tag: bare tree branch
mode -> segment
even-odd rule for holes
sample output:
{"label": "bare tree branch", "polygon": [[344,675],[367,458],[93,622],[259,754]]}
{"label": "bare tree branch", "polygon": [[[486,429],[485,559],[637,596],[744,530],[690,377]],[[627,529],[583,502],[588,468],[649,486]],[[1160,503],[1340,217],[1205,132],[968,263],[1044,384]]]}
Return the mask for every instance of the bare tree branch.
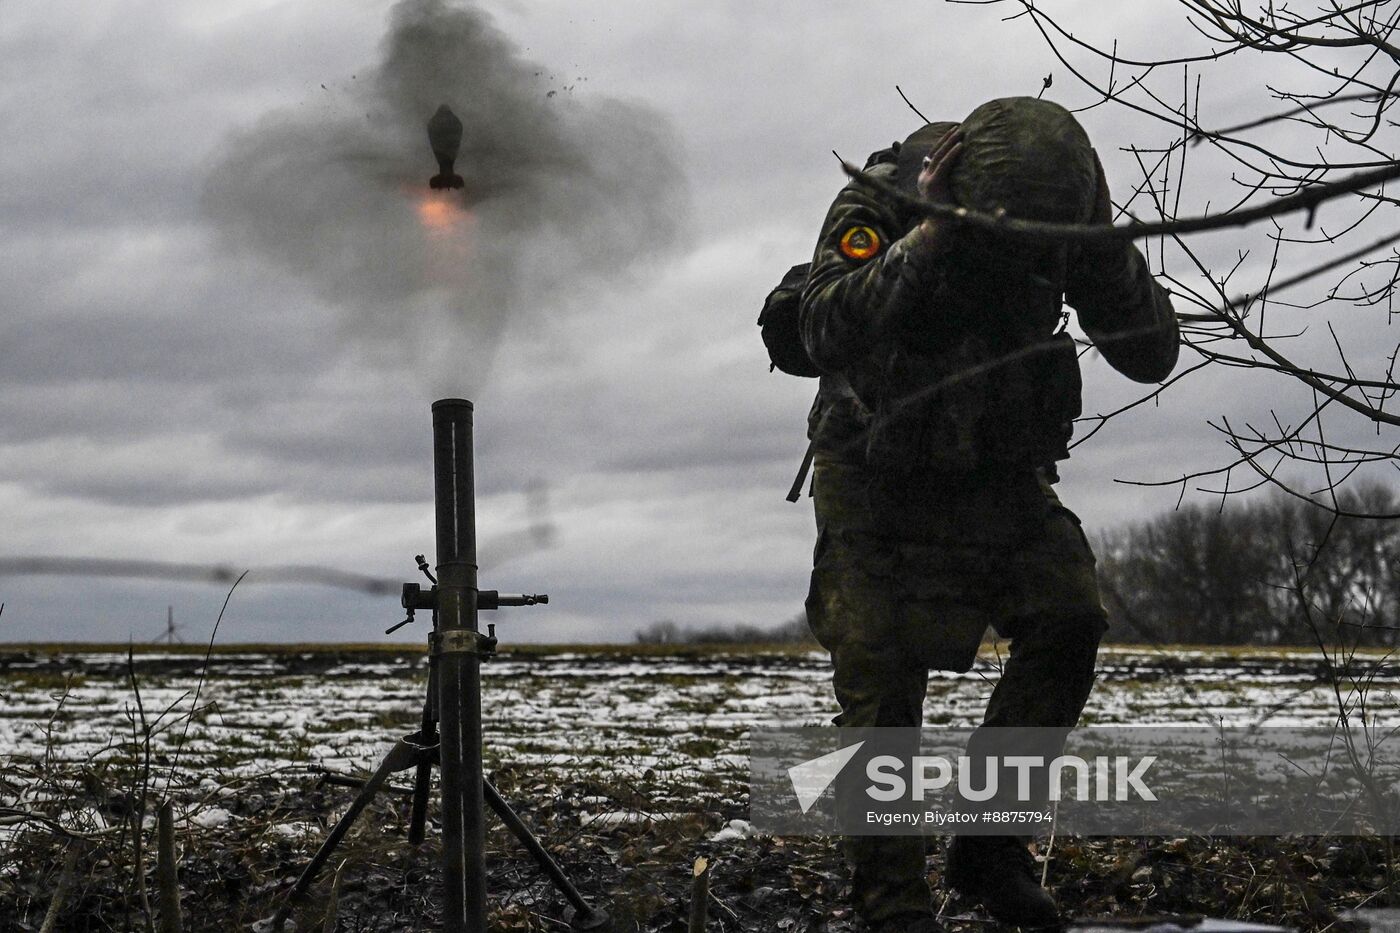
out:
{"label": "bare tree branch", "polygon": [[990,214],[951,204],[931,202],[909,195],[882,179],[871,175],[842,160],[842,166],[846,174],[904,208],[924,216],[953,221],[1011,237],[1039,240],[1056,240],[1074,243],[1095,243],[1130,240],[1163,235],[1182,235],[1245,226],[1260,220],[1299,210],[1307,210],[1311,216],[1321,204],[1400,176],[1400,162],[1385,167],[1356,173],[1333,182],[1320,182],[1293,195],[1279,198],[1272,202],[1211,216],[1156,222],[1132,222],[1119,226],[1049,223],[1014,218],[1004,213]]}

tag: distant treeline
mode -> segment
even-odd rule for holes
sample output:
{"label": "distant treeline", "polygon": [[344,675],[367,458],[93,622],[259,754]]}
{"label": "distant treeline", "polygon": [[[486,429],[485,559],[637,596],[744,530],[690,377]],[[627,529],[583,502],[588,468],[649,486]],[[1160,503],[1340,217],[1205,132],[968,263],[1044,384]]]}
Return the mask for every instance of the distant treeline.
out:
{"label": "distant treeline", "polygon": [[1339,517],[1282,493],[1259,499],[1227,498],[1222,509],[1219,504],[1187,506],[1101,537],[1098,548],[1100,580],[1113,625],[1109,637],[1121,641],[1267,645],[1316,644],[1319,638],[1329,644],[1400,645],[1400,520],[1345,517],[1345,513],[1393,515],[1400,511],[1400,494],[1375,484],[1337,495]]}
{"label": "distant treeline", "polygon": [[670,620],[659,621],[636,632],[636,642],[644,644],[788,644],[816,643],[807,624],[805,614],[799,614],[779,626],[766,628],[747,624],[719,624],[698,628],[685,628]]}
{"label": "distant treeline", "polygon": [[[1381,486],[1369,486],[1337,496],[1339,517],[1284,494],[1254,499],[1230,498],[1220,505],[1190,505],[1101,536],[1096,548],[1101,586],[1111,622],[1110,641],[1236,645],[1316,644],[1320,638],[1329,645],[1400,645],[1400,520],[1349,518],[1345,514],[1400,514],[1400,494]],[[660,621],[636,632],[636,641],[643,644],[816,643],[801,613],[775,628],[739,623],[687,629],[672,621]]]}

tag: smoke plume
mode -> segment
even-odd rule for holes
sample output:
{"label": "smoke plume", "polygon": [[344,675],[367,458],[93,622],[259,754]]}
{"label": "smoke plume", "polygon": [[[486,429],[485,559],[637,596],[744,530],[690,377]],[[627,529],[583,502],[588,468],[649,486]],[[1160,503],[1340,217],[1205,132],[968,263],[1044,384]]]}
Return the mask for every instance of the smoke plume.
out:
{"label": "smoke plume", "polygon": [[[570,293],[608,281],[678,246],[689,200],[670,129],[663,116],[641,105],[563,90],[547,68],[527,62],[483,12],[434,0],[402,0],[393,8],[378,67],[357,74],[345,92],[324,92],[330,103],[270,114],[230,140],[206,187],[206,207],[227,240],[295,273],[344,311],[348,334],[390,357],[451,363],[459,386],[478,387],[509,318],[558,313]],[[462,191],[428,191],[427,178],[438,171],[426,138],[425,123],[441,103],[452,108],[466,128],[455,169],[466,181]]]}

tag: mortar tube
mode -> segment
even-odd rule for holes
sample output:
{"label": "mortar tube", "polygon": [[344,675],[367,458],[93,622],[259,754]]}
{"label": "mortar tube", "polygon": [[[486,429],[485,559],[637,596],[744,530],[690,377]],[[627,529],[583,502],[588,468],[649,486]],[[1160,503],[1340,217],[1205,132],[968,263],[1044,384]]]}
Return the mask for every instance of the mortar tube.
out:
{"label": "mortar tube", "polygon": [[433,424],[439,632],[445,649],[439,660],[439,714],[441,741],[443,839],[444,929],[447,933],[486,933],[486,904],[480,660],[474,650],[461,650],[462,641],[451,636],[455,632],[477,632],[478,623],[473,451],[473,404],[465,399],[442,399],[432,404]]}

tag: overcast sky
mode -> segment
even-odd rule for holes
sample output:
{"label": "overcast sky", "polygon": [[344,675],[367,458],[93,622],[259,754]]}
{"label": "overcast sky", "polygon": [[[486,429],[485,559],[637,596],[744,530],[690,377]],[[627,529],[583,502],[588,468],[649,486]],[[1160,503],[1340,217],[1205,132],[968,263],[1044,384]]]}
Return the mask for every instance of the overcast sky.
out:
{"label": "overcast sky", "polygon": [[[111,6],[64,0],[5,0],[0,38],[0,556],[120,557],[250,567],[305,563],[412,581],[414,553],[432,553],[430,402],[451,395],[475,400],[482,586],[551,593],[551,606],[501,614],[502,637],[518,641],[618,641],[653,622],[779,624],[802,609],[813,535],[810,501],[783,501],[803,452],[813,382],[771,373],[754,321],[764,296],[789,266],[808,258],[826,206],[845,181],[831,150],[855,162],[920,125],[894,88],[897,83],[930,119],[958,119],[986,99],[1041,91],[1071,107],[1091,101],[1013,8],[934,2],[485,2],[447,7],[418,2],[132,0]],[[1223,455],[1207,420],[1268,392],[1207,373],[1105,430],[1064,465],[1063,497],[1095,529],[1172,508],[1179,490],[1146,490],[1111,480],[1168,478]],[[0,576],[0,640],[151,639],[163,630],[167,604],[191,641],[207,636],[225,589],[203,584],[70,577]],[[251,584],[233,595],[220,640],[374,640],[401,615],[396,601],[312,586]],[[1081,34],[1145,55],[1200,46],[1172,1],[1045,3]],[[421,127],[438,103],[451,103],[468,125],[459,167],[475,194],[467,209],[433,207],[424,183],[436,169]],[[1101,107],[1082,116],[1113,178],[1132,179],[1137,163],[1117,142],[1164,143],[1174,132]],[[1265,71],[1246,63],[1212,85],[1202,120],[1224,123],[1268,102]],[[1133,388],[1096,358],[1086,358],[1086,409],[1098,411],[1132,397]],[[552,546],[523,553],[509,537],[543,514],[553,525]],[[1230,168],[1203,162],[1198,202],[1222,196]],[[1208,251],[1227,258],[1242,247],[1218,235]],[[547,507],[531,506],[530,488],[547,489]]]}

